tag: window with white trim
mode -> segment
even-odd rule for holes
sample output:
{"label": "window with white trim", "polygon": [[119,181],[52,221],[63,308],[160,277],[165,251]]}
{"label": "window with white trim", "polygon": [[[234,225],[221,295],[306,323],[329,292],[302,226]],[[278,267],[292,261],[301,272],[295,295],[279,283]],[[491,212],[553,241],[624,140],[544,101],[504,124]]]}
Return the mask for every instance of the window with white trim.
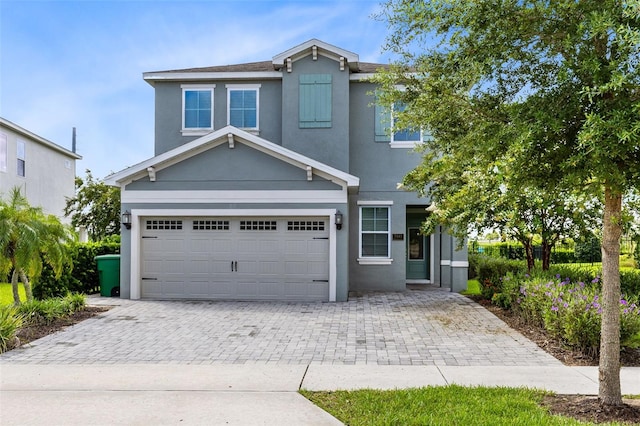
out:
{"label": "window with white trim", "polygon": [[200,85],[182,85],[182,121],[183,133],[203,133],[213,130],[213,116],[214,110],[213,101],[215,85],[202,86]]}
{"label": "window with white trim", "polygon": [[257,131],[259,128],[259,92],[260,84],[256,85],[227,85],[227,103],[228,107],[227,114],[227,124],[246,130],[253,130]]}
{"label": "window with white trim", "polygon": [[386,206],[360,206],[360,249],[359,258],[390,258],[390,208]]}
{"label": "window with white trim", "polygon": [[7,172],[8,168],[8,138],[6,134],[0,133],[0,172]]}
{"label": "window with white trim", "polygon": [[24,141],[18,140],[17,143],[17,175],[22,177],[26,177],[26,150]]}
{"label": "window with white trim", "polygon": [[412,148],[423,141],[423,132],[419,129],[405,129],[395,128],[394,124],[396,120],[395,115],[397,112],[401,112],[406,109],[406,105],[398,102],[391,108],[376,104],[375,109],[375,142],[389,142],[392,148]]}

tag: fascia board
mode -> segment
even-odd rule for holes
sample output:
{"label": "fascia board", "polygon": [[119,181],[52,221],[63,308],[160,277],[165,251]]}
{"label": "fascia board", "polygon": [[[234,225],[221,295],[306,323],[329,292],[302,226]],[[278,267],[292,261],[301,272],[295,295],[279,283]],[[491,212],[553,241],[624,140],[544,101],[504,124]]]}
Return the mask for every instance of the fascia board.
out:
{"label": "fascia board", "polygon": [[344,57],[350,65],[356,65],[359,61],[359,55],[353,52],[348,51],[332,45],[317,39],[312,39],[277,55],[275,55],[272,59],[273,64],[278,67],[282,67],[285,60],[290,56],[294,61],[309,54],[308,50],[310,50],[315,45],[320,49],[318,53],[333,59]]}
{"label": "fascia board", "polygon": [[282,79],[282,72],[278,71],[251,71],[247,72],[151,72],[143,73],[143,79],[153,86],[156,81],[189,81],[212,80],[229,80],[246,79],[257,80]]}

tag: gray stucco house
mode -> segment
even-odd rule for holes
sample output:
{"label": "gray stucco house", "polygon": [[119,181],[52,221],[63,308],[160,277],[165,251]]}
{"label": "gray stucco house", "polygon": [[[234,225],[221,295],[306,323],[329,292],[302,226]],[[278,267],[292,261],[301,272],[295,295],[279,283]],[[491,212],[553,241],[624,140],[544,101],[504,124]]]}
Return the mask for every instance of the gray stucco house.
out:
{"label": "gray stucco house", "polygon": [[429,201],[397,188],[403,176],[420,162],[420,156],[411,149],[422,141],[420,132],[388,131],[389,113],[375,106],[374,85],[367,80],[381,64],[362,63],[356,54],[313,38],[264,62],[144,73],[144,80],[155,88],[155,157],[107,177],[107,183],[121,187],[122,212],[131,215],[130,229],[122,229],[121,298],[328,301],[346,301],[351,290],[403,291],[408,283],[436,284],[454,291],[465,290],[468,264],[465,250],[455,251],[455,240],[441,230],[425,237],[419,233],[419,224],[428,212]]}
{"label": "gray stucco house", "polygon": [[6,197],[14,187],[19,187],[24,195],[32,206],[41,207],[45,213],[55,215],[65,223],[70,223],[70,218],[64,216],[64,209],[66,205],[66,199],[74,197],[75,193],[76,161],[82,159],[80,155],[48,140],[6,119],[0,117],[0,196]]}

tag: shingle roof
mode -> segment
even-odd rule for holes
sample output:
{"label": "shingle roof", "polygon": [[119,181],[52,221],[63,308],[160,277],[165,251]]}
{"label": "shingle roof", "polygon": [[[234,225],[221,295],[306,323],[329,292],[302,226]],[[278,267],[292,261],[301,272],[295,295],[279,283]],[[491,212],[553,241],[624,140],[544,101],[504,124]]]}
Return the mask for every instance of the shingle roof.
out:
{"label": "shingle roof", "polygon": [[[158,73],[200,73],[223,72],[265,72],[276,71],[271,60],[266,61],[254,62],[239,64],[222,65],[181,69],[161,71],[155,71]],[[358,73],[372,73],[381,68],[387,68],[389,65],[376,63],[359,62]]]}

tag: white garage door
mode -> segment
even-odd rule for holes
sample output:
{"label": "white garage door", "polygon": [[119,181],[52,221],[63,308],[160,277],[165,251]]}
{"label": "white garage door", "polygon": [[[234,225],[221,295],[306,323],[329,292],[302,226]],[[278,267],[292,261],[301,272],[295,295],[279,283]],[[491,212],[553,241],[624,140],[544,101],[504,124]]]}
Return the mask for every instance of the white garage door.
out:
{"label": "white garage door", "polygon": [[142,218],[142,228],[141,296],[145,298],[164,299],[274,300],[329,301],[329,231],[327,218],[189,218]]}

